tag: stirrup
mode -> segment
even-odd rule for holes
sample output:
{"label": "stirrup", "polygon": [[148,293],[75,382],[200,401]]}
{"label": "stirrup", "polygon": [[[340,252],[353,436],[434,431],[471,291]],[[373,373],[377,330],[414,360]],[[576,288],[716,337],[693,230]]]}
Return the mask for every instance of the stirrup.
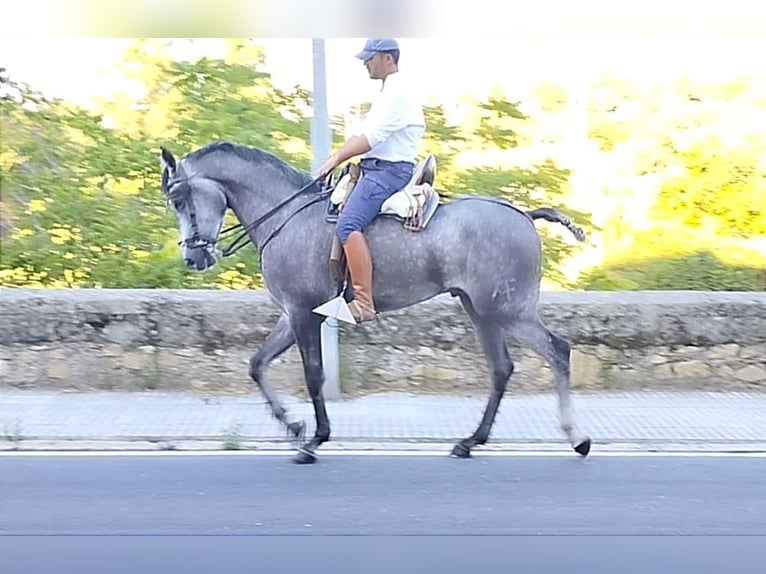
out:
{"label": "stirrup", "polygon": [[352,324],[356,324],[356,321],[351,313],[350,309],[343,296],[338,296],[312,309],[314,313]]}

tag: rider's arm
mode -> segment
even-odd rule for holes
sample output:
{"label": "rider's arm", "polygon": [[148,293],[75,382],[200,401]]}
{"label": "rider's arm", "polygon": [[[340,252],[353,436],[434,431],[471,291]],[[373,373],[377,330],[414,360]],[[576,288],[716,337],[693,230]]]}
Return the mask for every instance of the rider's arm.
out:
{"label": "rider's arm", "polygon": [[369,143],[364,135],[354,135],[348,139],[342,147],[336,152],[330,156],[318,170],[317,177],[325,177],[346,160],[371,150]]}
{"label": "rider's arm", "polygon": [[367,138],[364,134],[358,134],[350,137],[340,149],[333,155],[336,162],[336,166],[353,157],[365,153],[371,149],[371,146]]}

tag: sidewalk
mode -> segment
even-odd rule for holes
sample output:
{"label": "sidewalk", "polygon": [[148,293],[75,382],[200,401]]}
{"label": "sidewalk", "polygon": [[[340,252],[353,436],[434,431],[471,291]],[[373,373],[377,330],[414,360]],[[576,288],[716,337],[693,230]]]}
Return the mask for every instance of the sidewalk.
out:
{"label": "sidewalk", "polygon": [[[114,392],[68,393],[0,390],[0,450],[153,449],[293,448],[258,392],[243,397],[205,396],[180,393],[134,393]],[[766,451],[766,393],[673,393],[644,391],[627,393],[573,394],[576,421],[582,431],[592,437],[595,449],[623,450]],[[472,433],[482,414],[486,397],[420,396],[384,394],[327,403],[333,438],[323,449],[366,448],[442,448]],[[557,403],[554,394],[531,396],[506,395],[486,449],[517,450],[543,449],[564,450],[569,449],[558,428]],[[310,402],[286,401],[292,419],[304,419],[308,433],[313,434],[315,425]]]}

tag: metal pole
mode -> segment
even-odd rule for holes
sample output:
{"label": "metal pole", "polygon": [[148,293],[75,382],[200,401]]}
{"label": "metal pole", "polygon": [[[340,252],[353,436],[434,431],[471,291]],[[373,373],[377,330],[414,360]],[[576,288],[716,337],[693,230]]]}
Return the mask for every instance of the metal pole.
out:
{"label": "metal pole", "polygon": [[[313,153],[313,162],[312,171],[315,172],[331,153],[331,136],[327,104],[325,58],[325,52],[324,39],[312,38],[313,48],[313,116],[311,124],[311,142]],[[341,398],[339,370],[339,349],[338,345],[339,325],[337,319],[328,316],[322,324],[321,331],[322,357],[325,379],[323,394],[327,400],[336,400]]]}

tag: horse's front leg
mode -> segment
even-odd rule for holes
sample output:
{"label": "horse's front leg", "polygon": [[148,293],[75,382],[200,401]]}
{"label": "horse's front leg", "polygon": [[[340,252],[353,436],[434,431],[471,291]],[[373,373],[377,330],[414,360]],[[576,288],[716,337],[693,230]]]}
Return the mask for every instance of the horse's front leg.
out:
{"label": "horse's front leg", "polygon": [[279,399],[275,390],[266,377],[265,372],[271,362],[280,355],[289,349],[296,341],[290,323],[286,314],[282,314],[275,327],[258,350],[252,356],[250,360],[250,376],[256,382],[267,401],[275,418],[286,427],[288,433],[297,439],[302,438],[305,432],[305,423],[301,421],[289,422],[287,410]]}
{"label": "horse's front leg", "polygon": [[316,461],[316,450],[320,445],[329,440],[330,434],[330,426],[322,390],[324,382],[324,375],[321,350],[321,326],[323,318],[306,309],[290,309],[290,318],[292,328],[302,357],[306,385],[313,404],[316,420],[316,429],[315,436],[301,447],[294,459],[295,463],[310,464]]}

